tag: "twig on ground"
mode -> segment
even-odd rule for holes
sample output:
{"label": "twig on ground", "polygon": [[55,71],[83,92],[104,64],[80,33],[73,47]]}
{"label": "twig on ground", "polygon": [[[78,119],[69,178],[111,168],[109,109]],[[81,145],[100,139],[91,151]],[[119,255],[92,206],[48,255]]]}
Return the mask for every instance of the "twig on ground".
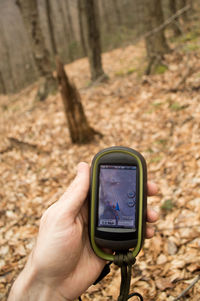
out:
{"label": "twig on ground", "polygon": [[12,150],[14,148],[27,151],[27,150],[39,152],[37,153],[49,153],[49,152],[42,149],[37,145],[36,144],[32,144],[27,142],[25,142],[13,137],[8,137],[8,138],[10,142],[10,147],[8,147],[7,151]]}
{"label": "twig on ground", "polygon": [[172,92],[178,92],[176,91],[180,90],[181,86],[186,82],[187,78],[191,76],[195,71],[191,66],[187,66],[187,68],[184,74],[183,75],[174,87],[169,90]]}
{"label": "twig on ground", "polygon": [[48,154],[49,152],[42,149],[37,145],[22,141],[16,138],[12,137],[8,137],[8,139],[10,143],[10,145],[4,149],[0,150],[0,154],[4,154],[5,153],[14,150],[12,149],[17,149],[27,151],[27,150],[39,152],[37,153],[46,153]]}
{"label": "twig on ground", "polygon": [[177,301],[181,298],[184,297],[187,292],[200,280],[200,273],[192,282],[185,290],[183,290],[181,294],[172,301]]}
{"label": "twig on ground", "polygon": [[198,71],[197,67],[192,65],[191,62],[191,58],[190,54],[187,54],[186,69],[184,73],[183,71],[183,74],[179,80],[170,90],[172,92],[176,92],[181,89],[181,88],[185,83],[188,78],[189,77],[194,73]]}
{"label": "twig on ground", "polygon": [[179,226],[177,225],[176,227],[176,225],[172,228],[157,229],[156,228],[156,232],[165,231],[174,231],[175,230],[184,228],[184,229],[188,228],[187,229],[189,228],[200,227],[200,224],[195,224],[190,226],[182,225],[184,226]]}

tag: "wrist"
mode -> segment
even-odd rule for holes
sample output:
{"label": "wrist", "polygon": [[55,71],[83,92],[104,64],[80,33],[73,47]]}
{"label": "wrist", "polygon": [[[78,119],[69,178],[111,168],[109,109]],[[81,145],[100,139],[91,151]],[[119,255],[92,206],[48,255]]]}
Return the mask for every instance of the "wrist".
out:
{"label": "wrist", "polygon": [[53,286],[51,286],[42,281],[41,280],[39,276],[37,271],[31,261],[31,254],[26,265],[14,283],[9,296],[8,301],[52,301],[70,301],[59,294],[57,288]]}

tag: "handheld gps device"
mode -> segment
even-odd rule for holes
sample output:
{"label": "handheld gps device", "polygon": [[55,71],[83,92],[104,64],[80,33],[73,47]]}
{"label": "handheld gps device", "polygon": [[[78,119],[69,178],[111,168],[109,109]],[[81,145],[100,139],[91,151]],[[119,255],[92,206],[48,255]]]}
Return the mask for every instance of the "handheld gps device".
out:
{"label": "handheld gps device", "polygon": [[119,146],[120,147],[112,147],[104,149],[97,153],[92,161],[91,172],[89,224],[89,234],[92,247],[96,255],[106,260],[112,261],[114,257],[112,254],[108,254],[104,249],[106,248],[110,249],[114,252],[125,252],[132,248],[133,258],[139,253],[143,243],[145,234],[146,218],[147,196],[147,171],[145,159],[141,154],[133,149]]}

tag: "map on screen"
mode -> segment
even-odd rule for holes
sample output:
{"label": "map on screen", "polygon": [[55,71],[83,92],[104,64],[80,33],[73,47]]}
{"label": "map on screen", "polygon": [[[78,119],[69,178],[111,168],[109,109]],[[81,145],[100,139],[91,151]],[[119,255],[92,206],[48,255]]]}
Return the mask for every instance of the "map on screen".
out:
{"label": "map on screen", "polygon": [[99,183],[100,181],[99,190],[99,197],[98,220],[98,227],[125,228],[135,228],[136,197],[136,176],[137,170],[136,166],[114,165],[101,165],[100,168]]}

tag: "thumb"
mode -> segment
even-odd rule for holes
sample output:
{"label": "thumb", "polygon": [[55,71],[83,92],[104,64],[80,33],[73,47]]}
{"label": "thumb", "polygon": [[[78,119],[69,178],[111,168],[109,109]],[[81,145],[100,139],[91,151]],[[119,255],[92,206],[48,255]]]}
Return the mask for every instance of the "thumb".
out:
{"label": "thumb", "polygon": [[89,178],[90,172],[88,163],[82,162],[78,164],[77,169],[77,174],[75,178],[66,191],[62,196],[59,201],[65,204],[65,212],[69,213],[72,217],[76,217],[76,216],[79,212],[87,196],[89,189]]}

